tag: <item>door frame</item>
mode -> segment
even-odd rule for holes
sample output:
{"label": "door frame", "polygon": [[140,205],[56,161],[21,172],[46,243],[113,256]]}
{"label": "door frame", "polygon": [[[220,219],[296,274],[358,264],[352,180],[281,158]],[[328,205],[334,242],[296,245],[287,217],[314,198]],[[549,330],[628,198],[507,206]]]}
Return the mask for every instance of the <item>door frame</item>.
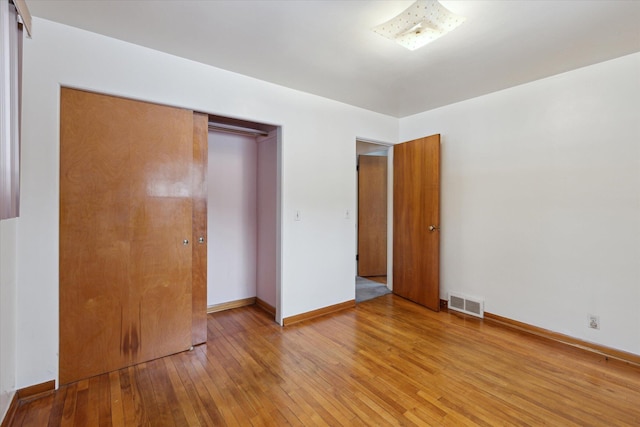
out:
{"label": "door frame", "polygon": [[[222,126],[220,131],[224,131],[226,125],[231,133],[235,133],[233,129],[239,133],[245,133],[249,134],[253,131],[261,132],[265,132],[269,134],[268,138],[275,137],[276,147],[276,211],[275,215],[276,219],[275,230],[275,308],[274,321],[283,327],[282,304],[282,226],[283,222],[282,191],[282,173],[283,155],[282,144],[283,126],[278,124],[269,123],[262,121],[250,119],[243,119],[222,114],[217,114],[202,112],[208,116],[210,121]],[[266,134],[255,133],[255,136],[261,135],[267,137]]]}
{"label": "door frame", "polygon": [[[178,105],[170,103],[161,102],[147,97],[140,97],[133,94],[108,90],[101,88],[88,87],[80,85],[73,85],[65,84],[58,87],[58,104],[60,101],[60,91],[62,87],[95,93],[137,101],[177,108],[187,109],[191,110],[195,113],[201,113],[210,116],[216,116],[225,118],[236,121],[236,120],[265,125],[275,127],[277,148],[276,171],[276,189],[277,193],[276,210],[276,291],[275,322],[283,327],[282,302],[282,258],[283,200],[282,196],[283,154],[283,125],[280,123],[272,123],[266,120],[262,120],[258,118],[238,117],[222,112],[213,112],[204,110],[200,108],[193,108],[188,105]],[[56,381],[59,381],[59,370],[56,374]],[[60,117],[58,117],[58,126],[60,126]],[[57,315],[59,318],[59,311]]]}
{"label": "door frame", "polygon": [[[393,272],[393,149],[394,143],[378,141],[365,138],[356,137],[355,141],[356,147],[358,142],[379,146],[383,149],[387,150],[387,238],[387,281],[386,286],[389,290],[393,291],[393,274],[389,274]],[[358,251],[358,224],[357,220],[358,216],[358,173],[356,170],[354,181],[356,199],[354,215],[355,220],[354,235],[355,249],[354,262],[356,277],[357,275],[357,261],[355,261],[355,257]],[[356,149],[355,158],[356,166],[358,163],[358,154]]]}

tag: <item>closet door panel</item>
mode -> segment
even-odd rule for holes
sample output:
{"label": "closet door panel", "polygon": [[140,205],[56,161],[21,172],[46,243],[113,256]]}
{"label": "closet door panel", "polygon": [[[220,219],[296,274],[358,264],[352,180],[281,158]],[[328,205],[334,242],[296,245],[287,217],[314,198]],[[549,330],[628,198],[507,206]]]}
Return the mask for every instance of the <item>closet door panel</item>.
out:
{"label": "closet door panel", "polygon": [[[173,218],[167,217],[164,225],[159,218],[154,218],[146,224],[149,230],[149,235],[145,236],[138,232],[131,245],[131,281],[136,284],[130,288],[131,309],[134,320],[134,328],[139,337],[132,349],[132,362],[136,363],[153,359],[188,349],[191,345],[191,248],[182,244],[185,234],[189,240],[191,233],[190,224],[190,201],[187,206],[166,201],[168,203],[150,203],[143,209],[138,209],[135,215],[137,221],[173,213],[176,218],[184,218],[188,212],[189,222],[183,221],[179,224],[173,223]],[[154,211],[164,212],[157,216]]]}
{"label": "closet door panel", "polygon": [[192,340],[193,346],[207,341],[207,203],[207,194],[206,177],[208,154],[208,115],[200,113],[194,113],[193,120],[193,210],[192,262],[193,266],[192,275],[192,302],[193,306],[192,331]]}
{"label": "closet door panel", "polygon": [[102,115],[111,105],[103,99],[98,102],[89,102],[82,92],[63,89],[61,101],[61,135],[60,158],[60,275],[60,382],[65,383],[115,369],[125,364],[128,356],[121,350],[125,333],[122,326],[128,324],[129,286],[128,260],[130,253],[128,210],[130,196],[128,178],[129,151],[127,146],[103,144],[105,138],[116,139],[122,136],[119,132],[104,123],[86,118]]}
{"label": "closet door panel", "polygon": [[188,349],[191,345],[191,263],[192,207],[191,192],[193,147],[192,111],[146,104],[134,121],[135,125],[130,134],[140,131],[131,147],[131,200],[130,204],[131,220],[131,281],[136,284],[130,288],[130,295],[139,335],[137,346],[132,349],[134,362],[145,361]]}
{"label": "closet door panel", "polygon": [[191,199],[192,115],[189,111],[64,88],[61,93],[60,225],[60,383],[64,384],[186,349],[191,345],[191,248],[182,244],[191,234]]}

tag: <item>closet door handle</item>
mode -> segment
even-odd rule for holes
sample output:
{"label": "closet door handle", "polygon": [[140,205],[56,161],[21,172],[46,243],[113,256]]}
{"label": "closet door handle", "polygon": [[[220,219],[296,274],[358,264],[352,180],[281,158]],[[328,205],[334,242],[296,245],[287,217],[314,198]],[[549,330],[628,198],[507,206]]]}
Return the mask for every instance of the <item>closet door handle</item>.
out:
{"label": "closet door handle", "polygon": [[203,244],[205,242],[205,238],[202,236],[198,238],[198,243]]}
{"label": "closet door handle", "polygon": [[183,241],[183,245],[185,245],[185,246],[189,244],[189,240],[188,239],[184,239]]}

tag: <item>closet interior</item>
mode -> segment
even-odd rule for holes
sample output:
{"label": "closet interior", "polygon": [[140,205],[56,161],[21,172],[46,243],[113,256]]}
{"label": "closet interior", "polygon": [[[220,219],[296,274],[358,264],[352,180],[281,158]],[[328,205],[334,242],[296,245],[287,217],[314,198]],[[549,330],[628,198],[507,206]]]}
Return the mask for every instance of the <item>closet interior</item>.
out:
{"label": "closet interior", "polygon": [[232,307],[256,303],[275,316],[277,304],[278,227],[279,209],[278,146],[278,128],[274,126],[209,115],[208,140],[208,175],[207,179],[208,213],[208,311],[213,312]]}

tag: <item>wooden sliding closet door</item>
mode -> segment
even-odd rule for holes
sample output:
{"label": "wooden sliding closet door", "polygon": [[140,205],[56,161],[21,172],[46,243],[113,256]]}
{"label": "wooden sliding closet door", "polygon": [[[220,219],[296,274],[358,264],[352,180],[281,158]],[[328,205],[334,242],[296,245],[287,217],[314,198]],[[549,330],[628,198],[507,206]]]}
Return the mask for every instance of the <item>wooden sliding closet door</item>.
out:
{"label": "wooden sliding closet door", "polygon": [[63,88],[61,98],[60,201],[60,384],[67,383],[188,349],[192,344],[192,211],[193,111]]}
{"label": "wooden sliding closet door", "polygon": [[207,181],[206,177],[208,157],[208,114],[194,113],[193,118],[193,191],[192,195],[193,209],[192,260],[193,264],[192,285],[192,304],[193,308],[192,331],[192,344],[196,345],[206,342],[207,336],[207,245],[206,241],[207,231]]}

